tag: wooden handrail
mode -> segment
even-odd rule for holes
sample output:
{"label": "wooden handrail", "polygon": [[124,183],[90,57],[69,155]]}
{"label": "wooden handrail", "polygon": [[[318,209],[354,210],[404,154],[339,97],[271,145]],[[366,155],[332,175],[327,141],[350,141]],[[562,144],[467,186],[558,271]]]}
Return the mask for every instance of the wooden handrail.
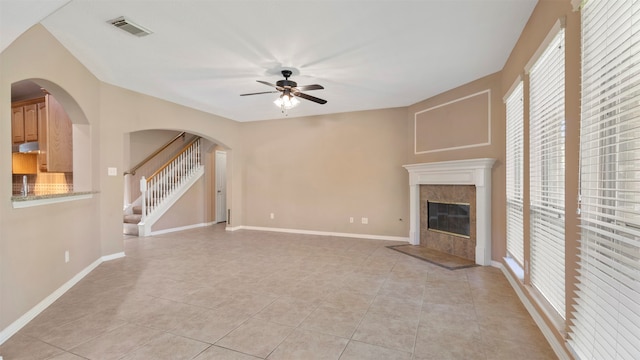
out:
{"label": "wooden handrail", "polygon": [[159,173],[167,167],[176,159],[181,155],[193,144],[201,138],[202,137],[196,136],[195,138],[191,140],[188,144],[184,146],[182,150],[175,155],[162,166],[146,179],[147,183],[152,179]]}
{"label": "wooden handrail", "polygon": [[182,132],[179,134],[171,140],[148,156],[143,160],[135,166],[128,171],[124,172],[123,176],[124,175],[129,175],[127,174],[135,175],[136,170],[137,170],[153,158],[180,138],[185,136],[186,132]]}

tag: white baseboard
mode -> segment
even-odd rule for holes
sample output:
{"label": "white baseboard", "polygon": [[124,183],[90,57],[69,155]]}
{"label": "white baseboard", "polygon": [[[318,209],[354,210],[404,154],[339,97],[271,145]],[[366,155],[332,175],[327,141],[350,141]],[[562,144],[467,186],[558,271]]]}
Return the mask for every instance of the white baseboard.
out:
{"label": "white baseboard", "polygon": [[280,228],[249,226],[239,226],[231,228],[227,227],[226,231],[234,231],[243,229],[248,230],[267,231],[276,232],[300,234],[313,235],[328,236],[345,237],[378,240],[399,241],[408,242],[410,238],[406,237],[388,236],[364,234],[346,233],[330,232],[307,230]]}
{"label": "white baseboard", "polygon": [[513,277],[511,273],[502,263],[498,263],[498,267],[503,273],[518,296],[520,300],[532,317],[534,321],[560,360],[572,360],[565,351],[563,346],[554,335],[552,329],[549,327],[528,297],[524,293],[518,283],[518,280]]}
{"label": "white baseboard", "polygon": [[216,223],[214,222],[210,222],[206,223],[202,223],[190,225],[179,227],[167,229],[160,230],[156,231],[152,231],[149,235],[150,236],[165,234],[175,232],[193,229],[203,227],[211,226]]}
{"label": "white baseboard", "polygon": [[21,329],[38,315],[59,298],[88,274],[103,262],[119,258],[124,257],[124,252],[103,256],[98,259],[82,270],[72,278],[44,299],[7,327],[0,332],[0,345],[2,344]]}
{"label": "white baseboard", "polygon": [[120,252],[114,254],[102,256],[101,258],[102,262],[113,260],[120,258],[125,257],[125,253],[124,252]]}

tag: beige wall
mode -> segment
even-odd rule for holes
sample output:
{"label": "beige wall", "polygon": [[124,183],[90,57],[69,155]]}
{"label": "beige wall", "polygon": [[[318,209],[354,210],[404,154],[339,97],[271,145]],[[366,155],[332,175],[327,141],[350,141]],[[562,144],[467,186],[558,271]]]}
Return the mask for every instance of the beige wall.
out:
{"label": "beige wall", "polygon": [[[407,237],[408,231],[408,174],[401,166],[406,163],[405,146],[407,135],[406,108],[391,109],[298,118],[290,118],[242,124],[246,160],[242,163],[244,174],[243,191],[245,198],[245,225],[264,227],[346,233]],[[368,226],[361,223],[361,217],[368,217]],[[349,223],[349,217],[354,217],[354,224]],[[276,216],[270,220],[271,212]]]}
{"label": "beige wall", "polygon": [[139,131],[130,134],[130,150],[129,157],[131,166],[134,166],[143,160],[148,156],[174,138],[181,132],[173,130],[147,130],[145,131]]}

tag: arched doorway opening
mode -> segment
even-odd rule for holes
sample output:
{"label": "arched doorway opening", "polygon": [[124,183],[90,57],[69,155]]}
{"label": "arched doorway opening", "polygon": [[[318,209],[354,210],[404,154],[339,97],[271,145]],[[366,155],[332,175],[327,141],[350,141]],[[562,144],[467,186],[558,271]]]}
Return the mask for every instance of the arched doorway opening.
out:
{"label": "arched doorway opening", "polygon": [[64,194],[92,190],[91,177],[90,124],[85,114],[73,97],[64,89],[51,81],[40,79],[26,79],[12,84],[11,89],[12,117],[12,196]]}
{"label": "arched doorway opening", "polygon": [[[126,170],[125,175],[123,232],[128,235],[140,235],[144,236],[175,231],[204,226],[227,221],[226,160],[227,148],[214,139],[185,131],[169,129],[146,129],[125,134],[124,142],[125,146],[123,163]],[[149,206],[142,199],[148,199],[145,190],[154,193],[146,187],[156,183],[149,177],[164,177],[172,180],[180,176],[179,184],[160,185],[163,192],[170,192],[158,207],[162,213],[149,220]],[[164,169],[174,169],[195,174],[196,178],[181,175],[163,175]],[[196,161],[203,169],[190,168],[182,170],[185,163],[189,164]],[[195,152],[197,156],[187,155],[190,151]],[[196,145],[198,150],[189,150]]]}

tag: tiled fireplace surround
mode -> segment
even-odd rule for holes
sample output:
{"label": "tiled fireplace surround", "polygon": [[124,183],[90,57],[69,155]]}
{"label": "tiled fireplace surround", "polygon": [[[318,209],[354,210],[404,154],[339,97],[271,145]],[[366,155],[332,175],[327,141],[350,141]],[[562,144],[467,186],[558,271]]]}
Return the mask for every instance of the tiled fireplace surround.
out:
{"label": "tiled fireplace surround", "polygon": [[[485,158],[464,160],[404,165],[410,175],[410,231],[409,242],[414,245],[424,245],[430,248],[473,260],[480,265],[491,265],[491,172],[495,159]],[[433,232],[426,230],[426,211],[422,212],[426,205],[427,199],[434,201],[467,202],[471,204],[470,210],[471,224],[470,239],[455,238],[449,235],[442,236],[438,235],[432,237]],[[470,198],[475,192],[475,200]]]}
{"label": "tiled fireplace surround", "polygon": [[[420,245],[446,253],[470,260],[475,261],[476,236],[475,217],[476,210],[475,187],[472,185],[420,185]],[[469,220],[470,224],[469,237],[458,236],[442,232],[433,231],[428,229],[428,209],[427,202],[439,202],[462,203],[469,204]]]}

